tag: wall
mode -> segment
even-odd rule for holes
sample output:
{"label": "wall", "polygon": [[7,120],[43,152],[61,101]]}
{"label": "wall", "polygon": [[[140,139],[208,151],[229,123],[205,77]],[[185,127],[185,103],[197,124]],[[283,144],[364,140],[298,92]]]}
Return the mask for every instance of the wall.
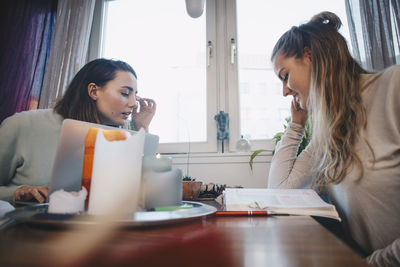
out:
{"label": "wall", "polygon": [[[205,183],[210,183],[225,184],[228,186],[238,186],[258,188],[263,187],[267,187],[269,169],[272,156],[270,152],[264,152],[258,155],[254,160],[253,171],[250,170],[249,161],[251,152],[244,153],[239,153],[195,154],[189,156],[189,176]],[[184,175],[186,175],[187,165],[187,154],[180,154],[178,155],[170,155],[173,159],[173,167],[182,169]]]}

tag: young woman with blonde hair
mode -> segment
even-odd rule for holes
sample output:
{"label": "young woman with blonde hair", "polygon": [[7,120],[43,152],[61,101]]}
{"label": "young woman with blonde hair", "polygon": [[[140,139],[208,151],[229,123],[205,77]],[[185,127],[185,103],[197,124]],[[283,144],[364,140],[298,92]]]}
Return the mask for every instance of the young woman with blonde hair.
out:
{"label": "young woman with blonde hair", "polygon": [[[269,188],[301,188],[312,187],[321,192],[325,193],[336,207],[341,216],[345,230],[369,256],[368,262],[377,266],[400,265],[400,66],[393,66],[379,73],[370,73],[363,69],[351,56],[345,39],[338,31],[341,26],[341,20],[332,12],[323,12],[316,15],[307,23],[293,27],[281,36],[274,48],[271,59],[274,65],[275,72],[283,84],[283,96],[293,95],[291,107],[292,120],[277,146],[272,161],[269,176]],[[297,150],[303,136],[305,122],[310,117],[312,128],[312,139],[307,148],[297,157]]]}

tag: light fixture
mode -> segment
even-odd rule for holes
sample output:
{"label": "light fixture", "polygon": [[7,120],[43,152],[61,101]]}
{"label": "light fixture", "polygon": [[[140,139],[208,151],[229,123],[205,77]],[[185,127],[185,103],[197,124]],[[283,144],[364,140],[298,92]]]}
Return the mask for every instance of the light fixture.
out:
{"label": "light fixture", "polygon": [[197,18],[201,16],[203,13],[204,8],[204,4],[205,0],[185,0],[186,4],[186,9],[189,16],[193,18]]}

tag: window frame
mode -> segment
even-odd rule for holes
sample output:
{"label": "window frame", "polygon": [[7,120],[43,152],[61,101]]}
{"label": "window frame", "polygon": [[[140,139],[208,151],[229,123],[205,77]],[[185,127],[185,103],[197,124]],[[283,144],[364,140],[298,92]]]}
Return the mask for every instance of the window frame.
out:
{"label": "window frame", "polygon": [[[209,41],[212,45],[212,50],[206,72],[207,96],[207,106],[206,133],[207,141],[203,142],[160,143],[158,152],[163,153],[177,154],[184,153],[221,153],[222,149],[221,142],[217,140],[217,125],[214,117],[219,111],[223,111],[229,114],[229,121],[230,139],[224,142],[225,152],[236,152],[236,144],[240,137],[240,103],[237,56],[237,39],[238,41],[236,26],[236,1],[226,0],[206,0],[206,7],[204,15],[206,15],[206,43],[204,44],[207,48]],[[97,0],[94,13],[93,25],[89,47],[88,61],[103,56],[103,48],[102,41],[105,36],[105,26],[107,15],[107,2],[112,0]],[[261,148],[271,152],[276,144],[270,139],[264,140],[251,140],[252,148],[253,151]],[[231,65],[231,39],[235,40],[236,47],[235,62]]]}
{"label": "window frame", "polygon": [[207,100],[206,136],[207,140],[204,142],[197,142],[165,143],[160,143],[158,151],[161,153],[213,153],[217,152],[217,142],[216,138],[217,132],[216,123],[214,120],[214,114],[217,114],[218,106],[218,92],[219,92],[217,83],[218,79],[217,74],[217,58],[215,54],[217,34],[215,26],[217,17],[216,15],[215,0],[207,0],[206,9],[203,15],[206,15],[206,41],[205,45],[207,50],[208,42],[211,42],[212,46],[211,55],[209,58],[209,66],[206,66],[207,69],[206,74],[207,94],[206,98]]}
{"label": "window frame", "polygon": [[[230,58],[231,54],[231,39],[235,39],[236,47],[235,64],[231,65],[230,60],[225,61],[227,72],[227,77],[226,98],[228,102],[227,109],[232,119],[231,120],[230,131],[231,133],[229,145],[229,152],[236,152],[236,144],[240,139],[241,135],[240,114],[240,104],[239,81],[238,74],[239,70],[238,65],[238,58],[237,54],[240,48],[237,44],[239,38],[237,34],[237,22],[236,1],[224,0],[220,3],[225,2],[227,15],[226,16],[226,27],[225,46],[227,49],[226,53]],[[263,149],[270,152],[274,150],[275,142],[271,139],[256,139],[250,140],[251,144],[251,150],[254,151],[259,149]]]}

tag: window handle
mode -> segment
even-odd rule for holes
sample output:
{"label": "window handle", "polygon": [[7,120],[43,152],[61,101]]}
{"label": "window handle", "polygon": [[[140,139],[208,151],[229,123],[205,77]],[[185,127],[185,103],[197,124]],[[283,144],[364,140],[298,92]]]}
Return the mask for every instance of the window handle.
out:
{"label": "window handle", "polygon": [[212,42],[210,41],[208,41],[207,48],[207,67],[209,67],[211,63],[211,59],[213,50]]}
{"label": "window handle", "polygon": [[230,50],[231,56],[231,64],[233,65],[235,64],[236,50],[236,42],[234,38],[231,38],[231,52]]}

